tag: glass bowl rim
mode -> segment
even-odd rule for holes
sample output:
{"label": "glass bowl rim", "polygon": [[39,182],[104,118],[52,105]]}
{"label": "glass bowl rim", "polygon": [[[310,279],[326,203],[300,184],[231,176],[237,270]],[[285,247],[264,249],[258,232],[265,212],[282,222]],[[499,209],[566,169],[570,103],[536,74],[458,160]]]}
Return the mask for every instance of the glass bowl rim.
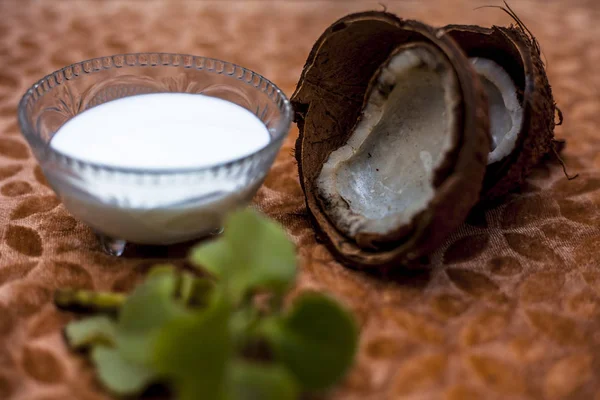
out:
{"label": "glass bowl rim", "polygon": [[[228,168],[254,158],[272,149],[285,139],[291,126],[293,111],[290,101],[283,91],[269,79],[254,71],[231,62],[215,58],[181,53],[157,52],[137,52],[133,53],[122,53],[88,59],[74,63],[56,70],[44,76],[27,89],[18,104],[18,121],[22,134],[30,144],[38,145],[59,163],[71,169],[73,165],[98,171],[131,175],[166,175],[193,174],[217,169]],[[26,115],[26,104],[40,86],[43,91],[42,96],[65,83],[65,81],[77,79],[84,74],[91,74],[114,68],[133,67],[153,67],[176,67],[186,69],[206,70],[217,75],[225,75],[241,81],[252,87],[265,93],[271,101],[275,102],[270,96],[278,95],[283,103],[281,107],[277,106],[283,116],[274,131],[274,135],[266,145],[251,153],[225,162],[196,167],[160,169],[127,167],[121,167],[86,161],[62,153],[56,150],[39,138]],[[171,63],[147,64],[139,64],[139,56],[178,57],[192,57],[192,66],[186,66],[182,63],[177,65]],[[87,63],[100,62],[108,58],[122,57],[126,59],[132,56],[137,60],[134,65],[125,62],[120,67],[113,64],[109,67],[86,71],[83,65]],[[220,72],[215,68],[195,67],[194,64],[197,59],[223,64],[223,68]],[[42,85],[52,77],[62,73],[65,80],[46,90]],[[81,66],[81,72],[71,78],[67,78],[64,72],[77,66]],[[250,73],[252,78],[249,82],[236,77],[235,73],[241,69],[243,77],[246,73]],[[259,87],[264,82],[275,90],[270,95]],[[225,72],[225,66],[232,66],[234,70],[231,74]],[[258,77],[258,85],[252,84],[254,77]]]}

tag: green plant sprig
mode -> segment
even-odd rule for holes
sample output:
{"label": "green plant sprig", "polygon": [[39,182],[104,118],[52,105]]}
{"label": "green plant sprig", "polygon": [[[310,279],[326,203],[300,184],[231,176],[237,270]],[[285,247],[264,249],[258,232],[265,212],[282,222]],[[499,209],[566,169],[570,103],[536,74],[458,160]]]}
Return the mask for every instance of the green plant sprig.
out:
{"label": "green plant sprig", "polygon": [[341,379],[352,364],[356,350],[358,333],[354,318],[333,299],[320,293],[311,292],[298,295],[287,309],[282,306],[285,295],[293,285],[296,277],[296,262],[295,249],[280,226],[255,212],[245,209],[231,214],[225,223],[225,233],[218,239],[194,248],[190,256],[191,263],[216,278],[208,279],[178,271],[173,266],[156,266],[142,283],[128,296],[113,293],[61,290],[56,293],[55,301],[60,308],[94,311],[98,314],[70,323],[65,330],[67,340],[72,349],[88,349],[102,384],[114,394],[128,396],[142,393],[150,384],[163,383],[172,388],[179,400],[196,400],[202,398],[214,400],[295,400],[304,392],[321,391],[330,387]]}

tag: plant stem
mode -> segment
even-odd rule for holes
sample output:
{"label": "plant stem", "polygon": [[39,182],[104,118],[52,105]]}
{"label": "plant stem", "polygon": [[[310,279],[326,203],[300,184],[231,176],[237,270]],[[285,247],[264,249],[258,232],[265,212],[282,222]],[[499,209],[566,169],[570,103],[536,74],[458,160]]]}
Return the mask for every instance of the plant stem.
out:
{"label": "plant stem", "polygon": [[71,289],[59,289],[55,292],[54,301],[57,307],[69,311],[82,312],[80,311],[92,312],[117,314],[127,298],[125,294],[110,292],[97,292],[85,290]]}

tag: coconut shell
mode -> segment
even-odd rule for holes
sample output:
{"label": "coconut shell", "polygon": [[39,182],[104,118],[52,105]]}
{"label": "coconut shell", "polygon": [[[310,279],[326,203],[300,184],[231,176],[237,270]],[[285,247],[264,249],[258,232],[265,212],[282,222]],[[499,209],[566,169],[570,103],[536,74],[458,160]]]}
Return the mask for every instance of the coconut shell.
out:
{"label": "coconut shell", "polygon": [[442,29],[459,44],[468,57],[479,57],[491,59],[504,68],[511,77],[519,91],[518,95],[523,111],[522,125],[513,151],[503,159],[487,167],[482,193],[482,200],[489,200],[501,197],[522,184],[533,167],[541,161],[544,156],[552,150],[555,124],[555,104],[538,46],[531,37],[525,34],[520,27],[500,27],[484,28],[476,26],[449,25]]}
{"label": "coconut shell", "polygon": [[[333,24],[318,39],[310,53],[295,91],[291,99],[300,133],[296,145],[296,151],[300,180],[306,199],[307,208],[315,228],[334,256],[346,265],[359,268],[386,268],[412,264],[438,246],[464,221],[469,211],[478,200],[490,146],[488,108],[484,90],[465,55],[452,39],[440,31],[416,21],[402,20],[387,12],[365,12],[346,16]],[[363,247],[337,230],[320,206],[315,183],[323,164],[334,150],[346,143],[361,112],[371,79],[397,46],[418,41],[432,44],[444,54],[454,69],[462,95],[459,136],[451,154],[436,172],[433,182],[436,192],[428,207],[413,222],[411,232],[400,241],[376,249]]]}

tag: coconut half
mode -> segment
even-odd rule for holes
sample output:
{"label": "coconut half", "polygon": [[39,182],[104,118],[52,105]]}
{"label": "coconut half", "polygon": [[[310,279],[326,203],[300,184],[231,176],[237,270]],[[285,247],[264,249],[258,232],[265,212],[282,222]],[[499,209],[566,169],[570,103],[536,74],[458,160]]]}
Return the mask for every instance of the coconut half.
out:
{"label": "coconut half", "polygon": [[463,222],[472,206],[477,202],[490,148],[488,109],[484,91],[470,62],[452,40],[435,29],[415,21],[404,21],[386,12],[369,12],[349,15],[334,23],[318,40],[310,54],[292,100],[300,132],[296,148],[301,183],[315,227],[336,257],[347,265],[364,268],[380,268],[411,264],[435,248]]}
{"label": "coconut half", "polygon": [[519,27],[500,27],[484,28],[476,26],[464,26],[452,25],[443,28],[463,49],[471,60],[485,88],[489,102],[490,127],[493,141],[483,188],[482,198],[488,200],[500,197],[522,184],[531,169],[552,149],[554,134],[554,121],[555,105],[537,43]]}
{"label": "coconut half", "polygon": [[418,42],[398,47],[377,71],[367,91],[365,103],[358,122],[344,145],[332,152],[322,168],[316,182],[316,186],[323,210],[341,232],[357,241],[360,245],[377,247],[367,239],[374,237],[380,242],[400,240],[411,231],[413,217],[425,210],[435,196],[434,173],[451,154],[451,150],[458,142],[457,119],[460,115],[460,90],[452,67],[442,52],[428,44]]}

